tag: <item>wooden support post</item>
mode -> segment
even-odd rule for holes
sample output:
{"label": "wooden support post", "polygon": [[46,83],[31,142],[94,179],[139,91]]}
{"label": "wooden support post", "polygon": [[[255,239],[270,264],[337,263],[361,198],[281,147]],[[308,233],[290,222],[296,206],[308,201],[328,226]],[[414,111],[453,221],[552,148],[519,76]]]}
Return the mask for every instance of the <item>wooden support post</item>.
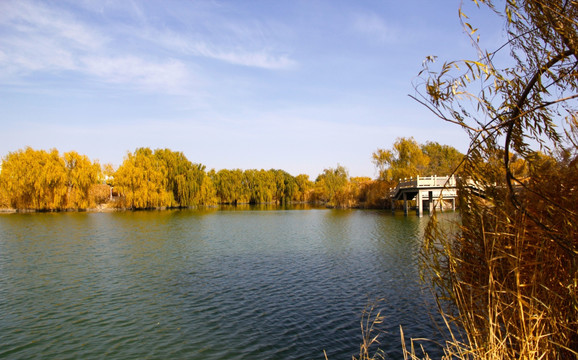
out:
{"label": "wooden support post", "polygon": [[419,217],[422,217],[423,215],[423,205],[422,192],[420,191],[418,191],[417,198],[417,207],[416,212]]}
{"label": "wooden support post", "polygon": [[404,207],[404,215],[408,215],[408,210],[407,199],[407,195],[404,191],[403,195]]}
{"label": "wooden support post", "polygon": [[433,211],[433,205],[434,207],[433,198],[433,193],[434,192],[430,191],[428,193],[429,202],[428,200],[429,210],[430,215]]}

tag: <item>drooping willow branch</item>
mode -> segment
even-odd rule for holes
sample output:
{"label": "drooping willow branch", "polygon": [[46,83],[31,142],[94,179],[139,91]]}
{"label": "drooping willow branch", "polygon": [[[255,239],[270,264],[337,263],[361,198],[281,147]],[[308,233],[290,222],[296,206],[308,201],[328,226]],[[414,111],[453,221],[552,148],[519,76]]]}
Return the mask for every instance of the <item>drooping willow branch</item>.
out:
{"label": "drooping willow branch", "polygon": [[519,209],[519,203],[515,199],[512,182],[515,178],[512,173],[509,165],[510,157],[510,146],[512,139],[512,133],[514,129],[514,125],[518,122],[521,117],[523,108],[531,92],[539,81],[542,75],[559,62],[572,55],[574,51],[568,50],[550,59],[544,66],[543,66],[537,70],[524,89],[514,107],[510,117],[506,131],[506,135],[504,143],[504,162],[506,174],[506,184],[508,187],[510,199],[515,206]]}

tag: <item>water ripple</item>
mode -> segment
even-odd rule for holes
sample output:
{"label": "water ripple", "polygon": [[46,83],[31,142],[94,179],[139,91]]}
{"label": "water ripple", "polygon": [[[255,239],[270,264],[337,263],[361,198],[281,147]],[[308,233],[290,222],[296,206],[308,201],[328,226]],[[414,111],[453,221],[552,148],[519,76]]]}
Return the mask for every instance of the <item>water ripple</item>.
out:
{"label": "water ripple", "polygon": [[386,298],[382,308],[387,318],[384,348],[394,359],[399,353],[399,324],[411,337],[436,337],[422,301],[428,299],[420,291],[416,266],[416,253],[425,221],[412,217],[394,217],[380,212],[324,210],[273,211],[180,211],[92,214],[11,214],[0,218],[0,358],[21,359],[41,358],[126,359],[323,359],[324,349],[331,359],[350,359],[359,349],[361,312],[369,299]]}

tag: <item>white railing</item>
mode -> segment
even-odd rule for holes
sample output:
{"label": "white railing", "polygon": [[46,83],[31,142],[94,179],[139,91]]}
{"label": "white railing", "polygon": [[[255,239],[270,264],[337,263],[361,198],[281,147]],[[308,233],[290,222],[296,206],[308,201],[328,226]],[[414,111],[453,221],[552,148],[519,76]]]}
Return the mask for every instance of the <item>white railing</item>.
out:
{"label": "white railing", "polygon": [[396,188],[391,191],[392,195],[396,194],[400,189],[413,188],[443,187],[456,187],[456,177],[452,175],[453,176],[443,176],[439,177],[436,175],[431,176],[423,177],[418,176],[415,178],[403,179],[399,179],[399,182]]}

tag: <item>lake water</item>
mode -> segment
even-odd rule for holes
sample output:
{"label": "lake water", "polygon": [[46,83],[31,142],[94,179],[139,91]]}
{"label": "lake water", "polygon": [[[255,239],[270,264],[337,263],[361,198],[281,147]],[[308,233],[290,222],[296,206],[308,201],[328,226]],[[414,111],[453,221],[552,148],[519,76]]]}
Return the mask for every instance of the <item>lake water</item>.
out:
{"label": "lake water", "polygon": [[[431,296],[420,287],[417,261],[422,232],[428,219],[379,211],[357,210],[248,208],[232,209],[95,213],[0,214],[0,359],[324,359],[324,349],[330,359],[349,359],[358,352],[361,338],[360,316],[367,303],[383,297],[379,307],[385,317],[381,347],[392,358],[401,358],[399,326],[403,326],[406,337],[439,338],[431,319]],[[432,356],[440,353],[434,343],[424,343]]]}

